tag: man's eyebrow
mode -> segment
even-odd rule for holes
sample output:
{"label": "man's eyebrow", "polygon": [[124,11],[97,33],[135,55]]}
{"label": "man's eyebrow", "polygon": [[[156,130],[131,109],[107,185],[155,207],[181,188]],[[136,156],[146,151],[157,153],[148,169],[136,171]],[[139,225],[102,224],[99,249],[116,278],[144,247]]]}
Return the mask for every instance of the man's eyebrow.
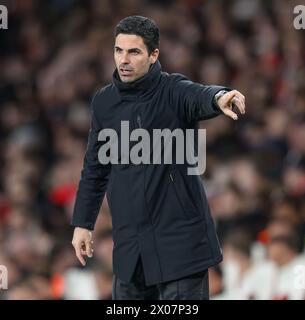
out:
{"label": "man's eyebrow", "polygon": [[[129,51],[127,52],[131,52],[138,51],[142,52],[143,51],[139,48],[132,48],[127,50]],[[115,46],[115,49],[123,50],[123,49],[117,46]]]}
{"label": "man's eyebrow", "polygon": [[132,48],[128,50],[128,52],[139,51],[141,51],[141,49],[137,48]]}

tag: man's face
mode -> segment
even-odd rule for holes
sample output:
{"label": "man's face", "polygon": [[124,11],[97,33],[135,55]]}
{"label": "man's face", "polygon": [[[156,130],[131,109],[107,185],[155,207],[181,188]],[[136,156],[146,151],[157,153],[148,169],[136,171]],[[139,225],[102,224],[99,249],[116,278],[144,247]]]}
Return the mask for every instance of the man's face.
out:
{"label": "man's face", "polygon": [[145,75],[148,71],[151,64],[157,60],[159,54],[159,50],[157,49],[149,55],[146,47],[143,41],[142,37],[136,35],[124,34],[118,34],[115,40],[114,52],[114,56],[115,62],[120,78],[122,82],[131,82],[136,80],[140,78]]}

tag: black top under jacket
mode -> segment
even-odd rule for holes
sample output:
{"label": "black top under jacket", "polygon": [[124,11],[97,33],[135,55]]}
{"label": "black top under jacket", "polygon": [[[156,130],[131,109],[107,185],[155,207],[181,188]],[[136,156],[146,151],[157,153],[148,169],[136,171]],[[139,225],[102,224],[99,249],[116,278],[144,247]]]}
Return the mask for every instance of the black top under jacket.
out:
{"label": "black top under jacket", "polygon": [[116,69],[113,75],[113,82],[97,92],[91,102],[92,117],[91,128],[71,225],[93,230],[105,191],[112,216],[114,246],[113,251],[113,272],[123,281],[130,282],[135,267],[140,254],[143,264],[146,286],[176,279],[196,273],[221,262],[222,254],[207,200],[200,176],[187,174],[187,164],[101,164],[98,159],[99,148],[106,142],[98,141],[99,131],[106,128],[115,129],[120,140],[121,130],[121,121],[129,121],[130,131],[142,127],[150,132],[154,129],[196,129],[199,121],[215,117],[223,112],[214,103],[214,97],[217,92],[230,89],[218,86],[205,86],[191,81],[181,74],[169,74],[162,71],[158,60],[142,78],[130,83],[122,83]]}

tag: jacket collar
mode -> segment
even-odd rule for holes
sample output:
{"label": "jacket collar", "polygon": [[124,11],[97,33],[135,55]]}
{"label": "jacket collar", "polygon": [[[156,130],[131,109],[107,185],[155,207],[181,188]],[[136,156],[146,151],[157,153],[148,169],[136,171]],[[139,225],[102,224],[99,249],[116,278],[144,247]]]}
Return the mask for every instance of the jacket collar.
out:
{"label": "jacket collar", "polygon": [[161,73],[161,65],[158,59],[154,64],[151,65],[149,71],[142,77],[132,82],[127,83],[121,81],[118,72],[116,68],[113,74],[113,82],[119,91],[121,95],[126,96],[141,96],[155,88],[158,83],[159,78]]}

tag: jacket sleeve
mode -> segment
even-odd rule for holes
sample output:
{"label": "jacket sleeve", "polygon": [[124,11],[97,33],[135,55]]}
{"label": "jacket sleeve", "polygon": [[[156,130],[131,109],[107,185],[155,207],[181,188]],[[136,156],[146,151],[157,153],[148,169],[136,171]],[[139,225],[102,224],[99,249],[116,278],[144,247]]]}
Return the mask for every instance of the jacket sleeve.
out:
{"label": "jacket sleeve", "polygon": [[93,230],[107,186],[108,181],[111,168],[111,164],[103,165],[98,161],[98,152],[103,142],[98,141],[98,134],[101,129],[96,118],[95,109],[96,107],[98,92],[94,97],[91,104],[91,126],[88,139],[87,148],[84,159],[83,167],[77,193],[71,224],[76,227],[82,227],[91,230]]}
{"label": "jacket sleeve", "polygon": [[182,75],[178,74],[173,74],[173,83],[171,93],[171,97],[174,104],[180,117],[189,122],[204,120],[212,118],[217,116],[223,113],[219,107],[214,103],[214,98],[216,93],[222,90],[232,91],[230,90],[232,89],[225,87],[215,85],[207,86],[197,83],[191,81]]}

